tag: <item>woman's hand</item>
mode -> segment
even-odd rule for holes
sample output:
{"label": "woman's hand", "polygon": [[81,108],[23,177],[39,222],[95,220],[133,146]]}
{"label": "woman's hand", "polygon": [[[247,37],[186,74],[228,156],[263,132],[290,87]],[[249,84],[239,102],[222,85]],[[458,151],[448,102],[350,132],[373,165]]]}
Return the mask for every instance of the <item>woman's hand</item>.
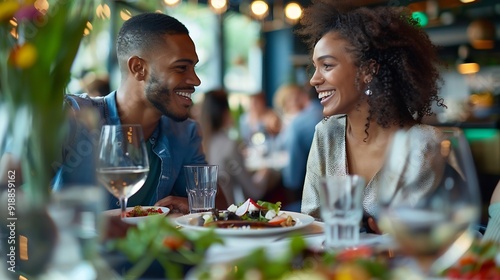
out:
{"label": "woman's hand", "polygon": [[371,217],[369,217],[368,220],[368,225],[373,232],[377,234],[382,234],[381,230],[379,229],[377,224],[375,220]]}

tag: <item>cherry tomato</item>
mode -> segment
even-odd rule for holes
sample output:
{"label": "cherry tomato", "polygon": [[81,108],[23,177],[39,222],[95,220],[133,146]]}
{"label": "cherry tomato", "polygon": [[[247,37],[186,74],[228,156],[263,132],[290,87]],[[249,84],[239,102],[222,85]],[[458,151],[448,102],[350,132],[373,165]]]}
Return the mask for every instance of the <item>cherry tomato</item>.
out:
{"label": "cherry tomato", "polygon": [[163,246],[172,250],[176,250],[183,246],[185,242],[182,238],[175,236],[168,236],[164,238],[163,242]]}

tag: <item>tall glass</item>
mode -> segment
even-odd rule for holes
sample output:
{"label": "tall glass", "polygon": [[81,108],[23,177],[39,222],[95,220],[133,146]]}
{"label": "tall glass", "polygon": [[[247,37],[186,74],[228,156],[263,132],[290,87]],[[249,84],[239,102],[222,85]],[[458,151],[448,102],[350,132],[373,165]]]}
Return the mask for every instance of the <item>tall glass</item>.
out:
{"label": "tall glass", "polygon": [[99,182],[112,194],[120,200],[121,214],[123,219],[126,215],[127,200],[141,188],[146,180],[149,170],[149,161],[141,125],[106,125],[102,127],[99,145],[97,165],[97,177]]}
{"label": "tall glass", "polygon": [[[424,274],[435,274],[435,260],[451,248],[459,248],[451,245],[458,240],[463,243],[463,236],[467,234],[471,226],[478,222],[480,211],[480,203],[477,177],[472,157],[468,143],[460,129],[456,128],[441,128],[442,136],[435,142],[429,142],[425,144],[427,158],[423,158],[415,147],[422,144],[421,139],[412,136],[407,132],[401,131],[396,134],[389,149],[385,163],[380,172],[382,180],[377,193],[379,209],[378,225],[381,230],[393,236],[403,253],[412,258],[417,263]],[[454,252],[445,254],[459,256],[462,252]]]}
{"label": "tall glass", "polygon": [[345,248],[358,246],[359,240],[360,223],[362,219],[363,211],[362,203],[363,195],[363,191],[365,187],[365,181],[361,176],[355,175],[348,175],[344,176],[327,176],[322,178],[320,190],[321,207],[320,208],[321,216],[325,224],[326,246],[328,250],[341,250]]}
{"label": "tall glass", "polygon": [[210,212],[215,209],[215,201],[217,190],[218,165],[185,165],[184,169],[186,181],[186,189],[188,196],[188,200],[190,213]]}

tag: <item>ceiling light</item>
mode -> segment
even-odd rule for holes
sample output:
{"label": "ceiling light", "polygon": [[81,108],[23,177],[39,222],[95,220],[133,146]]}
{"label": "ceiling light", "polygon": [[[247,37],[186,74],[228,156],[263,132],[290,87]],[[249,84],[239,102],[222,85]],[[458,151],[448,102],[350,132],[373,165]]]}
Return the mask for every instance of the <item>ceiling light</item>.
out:
{"label": "ceiling light", "polygon": [[132,17],[132,16],[131,12],[126,9],[122,9],[120,12],[120,16],[122,20],[126,21]]}
{"label": "ceiling light", "polygon": [[163,0],[164,4],[169,7],[175,7],[181,3],[181,0]]}
{"label": "ceiling light", "polygon": [[267,16],[269,11],[269,7],[267,3],[263,1],[259,0],[255,0],[257,1],[253,1],[250,6],[251,11],[255,18],[262,20],[263,19]]}
{"label": "ceiling light", "polygon": [[470,74],[474,74],[478,72],[479,72],[480,68],[479,64],[474,62],[463,62],[457,65],[457,69],[459,73],[465,75]]}
{"label": "ceiling light", "polygon": [[291,2],[287,4],[285,8],[285,15],[287,19],[293,22],[296,22],[302,15],[302,8],[299,4],[294,2]]}
{"label": "ceiling light", "polygon": [[97,17],[102,19],[106,19],[110,18],[111,11],[109,6],[106,4],[101,4],[96,7],[96,13]]}
{"label": "ceiling light", "polygon": [[470,23],[467,29],[467,35],[472,46],[476,49],[491,49],[494,47],[494,43],[496,35],[495,26],[492,21],[485,19],[479,19]]}
{"label": "ceiling light", "polygon": [[470,51],[467,45],[461,45],[458,49],[458,57],[459,57],[457,61],[457,71],[461,74],[465,75],[469,74],[473,74],[479,72],[480,68],[479,64],[472,60],[470,55]]}
{"label": "ceiling light", "polygon": [[227,1],[225,0],[209,0],[209,5],[210,7],[215,13],[220,14],[224,13],[227,9]]}

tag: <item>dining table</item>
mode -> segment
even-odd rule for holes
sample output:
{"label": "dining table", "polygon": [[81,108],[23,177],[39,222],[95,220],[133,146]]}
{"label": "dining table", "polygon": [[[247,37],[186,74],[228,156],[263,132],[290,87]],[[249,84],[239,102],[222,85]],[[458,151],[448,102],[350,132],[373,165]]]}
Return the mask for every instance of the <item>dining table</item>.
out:
{"label": "dining table", "polygon": [[[247,257],[257,250],[263,250],[268,260],[275,260],[286,257],[290,252],[290,243],[298,236],[304,240],[309,250],[320,254],[329,250],[325,247],[325,224],[321,221],[304,214],[286,211],[298,221],[297,226],[286,229],[267,228],[259,229],[234,229],[216,228],[215,233],[221,238],[222,242],[211,245],[204,253],[203,260],[198,264],[184,267],[184,279],[200,279],[200,273],[204,272],[213,267],[230,264]],[[404,257],[399,251],[396,242],[387,234],[377,234],[361,232],[359,236],[359,242],[355,249],[360,248],[364,249],[369,248],[372,254],[382,255],[394,264],[407,267],[418,275],[416,263],[411,263],[410,259]],[[204,232],[215,229],[196,225],[192,221],[200,214],[191,214],[169,213],[165,219],[178,230],[188,236],[197,232]],[[460,254],[455,248],[455,255],[448,255],[445,260],[438,259],[437,264],[442,271],[455,264],[469,247],[465,248],[463,244],[471,245],[474,236],[468,234],[456,246],[462,246]],[[146,280],[165,279],[163,268],[158,265],[154,265],[139,279]],[[132,266],[122,266],[114,269],[122,272]],[[422,279],[447,279],[439,277]]]}
{"label": "dining table", "polygon": [[[215,232],[222,240],[221,244],[212,244],[205,253],[204,261],[196,266],[187,269],[185,279],[199,279],[196,275],[198,267],[215,266],[221,264],[226,264],[246,257],[256,250],[260,249],[264,250],[267,256],[272,259],[278,259],[283,257],[288,254],[291,240],[299,235],[304,240],[310,250],[321,252],[325,250],[324,245],[325,238],[324,223],[305,214],[287,211],[283,211],[292,216],[298,222],[295,226],[286,228],[234,229],[216,228]],[[200,214],[191,214],[185,215],[178,213],[169,213],[165,218],[171,223],[177,226],[178,229],[188,235],[198,231],[215,230],[213,229],[195,225],[191,222]],[[380,235],[369,233],[360,233],[359,245],[381,248],[391,248],[394,244],[387,235]],[[139,279],[145,280],[164,279],[162,275],[161,267],[156,266],[151,268],[145,276]],[[121,271],[125,270],[122,266]]]}

